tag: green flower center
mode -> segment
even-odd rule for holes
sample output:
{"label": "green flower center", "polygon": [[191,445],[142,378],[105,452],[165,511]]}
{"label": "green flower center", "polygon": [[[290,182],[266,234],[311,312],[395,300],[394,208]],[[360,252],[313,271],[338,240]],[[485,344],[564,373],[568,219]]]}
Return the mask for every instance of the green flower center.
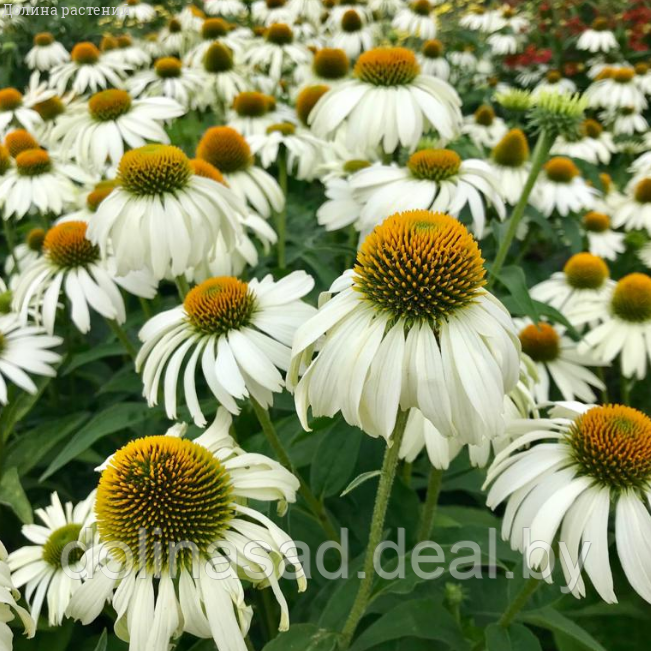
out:
{"label": "green flower center", "polygon": [[42,556],[43,560],[51,566],[57,569],[61,569],[64,565],[63,560],[67,561],[66,566],[76,563],[80,560],[83,554],[83,550],[79,547],[75,546],[66,550],[67,546],[77,541],[82,528],[79,524],[68,524],[56,530],[51,534],[43,547]]}

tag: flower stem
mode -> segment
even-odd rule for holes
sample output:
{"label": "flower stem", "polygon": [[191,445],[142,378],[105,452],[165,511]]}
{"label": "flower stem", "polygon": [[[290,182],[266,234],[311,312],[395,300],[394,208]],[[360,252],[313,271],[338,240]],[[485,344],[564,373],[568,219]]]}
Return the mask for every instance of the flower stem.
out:
{"label": "flower stem", "polygon": [[426,500],[422,510],[420,522],[417,535],[418,542],[429,540],[436,512],[442,483],[443,471],[432,467],[430,472],[427,490]]}
{"label": "flower stem", "polygon": [[285,202],[282,209],[276,215],[276,229],[278,238],[277,245],[277,257],[278,267],[283,270],[286,266],[286,244],[287,210],[287,197],[288,185],[287,162],[285,149],[281,147],[278,157],[278,181],[284,196]]}
{"label": "flower stem", "polygon": [[531,193],[542,168],[547,159],[554,141],[553,137],[543,130],[539,135],[532,157],[532,166],[528,177],[519,200],[510,217],[506,233],[500,245],[490,271],[489,288],[498,276],[502,268],[523,216]]}
{"label": "flower stem", "polygon": [[542,584],[542,581],[534,577],[530,577],[522,587],[521,589],[508,606],[498,621],[499,626],[503,628],[508,628],[511,624],[517,615],[526,605],[531,597]]}
{"label": "flower stem", "polygon": [[135,361],[137,354],[137,350],[136,348],[129,339],[127,334],[125,331],[117,321],[107,318],[106,321],[111,330],[123,345],[126,351],[133,360]]}
{"label": "flower stem", "polygon": [[321,500],[316,497],[308,484],[293,465],[276,431],[267,409],[251,397],[251,404],[264,433],[279,462],[299,480],[300,485],[299,492],[306,502],[314,517],[318,520],[329,539],[339,542],[340,538]]}
{"label": "flower stem", "polygon": [[181,274],[175,278],[175,281],[180,298],[182,302],[186,299],[185,298],[190,290],[190,288],[187,280],[183,274]]}
{"label": "flower stem", "polygon": [[344,650],[349,648],[352,639],[370,601],[375,570],[374,558],[376,549],[382,540],[387,509],[397,469],[400,448],[404,433],[408,415],[407,411],[400,411],[390,441],[385,452],[374,508],[363,570],[360,575],[361,581],[356,598],[342,632],[340,648]]}
{"label": "flower stem", "polygon": [[148,300],[142,297],[139,297],[139,302],[142,310],[145,317],[145,319],[149,320],[152,316],[152,314],[150,306]]}
{"label": "flower stem", "polygon": [[623,368],[623,363],[620,359],[620,382],[621,400],[621,404],[625,405],[630,406],[631,402],[631,391],[634,380],[628,378],[624,375]]}

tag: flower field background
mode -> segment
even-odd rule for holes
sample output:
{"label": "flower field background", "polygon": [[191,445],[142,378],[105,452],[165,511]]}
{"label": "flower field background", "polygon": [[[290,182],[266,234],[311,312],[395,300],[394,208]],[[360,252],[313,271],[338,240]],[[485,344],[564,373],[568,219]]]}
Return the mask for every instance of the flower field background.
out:
{"label": "flower field background", "polygon": [[[132,0],[103,16],[100,2],[7,3],[0,19],[0,213],[3,219],[0,292],[0,650],[267,651],[510,651],[643,651],[651,605],[651,129],[651,6],[643,1],[469,3],[391,0],[214,0],[153,4]],[[173,557],[168,545],[186,541],[196,552]],[[561,560],[550,568],[536,540]],[[207,559],[229,578],[211,579]],[[135,557],[105,546],[127,544]]]}

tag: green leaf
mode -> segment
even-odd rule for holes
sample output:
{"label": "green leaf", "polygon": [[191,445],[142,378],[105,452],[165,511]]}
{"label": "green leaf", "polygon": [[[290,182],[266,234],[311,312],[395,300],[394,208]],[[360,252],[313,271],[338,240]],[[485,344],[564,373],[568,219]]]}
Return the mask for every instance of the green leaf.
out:
{"label": "green leaf", "polygon": [[103,437],[118,431],[132,427],[144,421],[151,412],[145,403],[126,402],[113,405],[91,419],[69,442],[55,458],[41,477],[42,482],[90,447]]}
{"label": "green leaf", "polygon": [[536,611],[532,611],[521,614],[518,618],[523,622],[546,629],[552,632],[561,634],[572,639],[591,651],[605,651],[607,650],[583,628],[554,609],[548,607]]}
{"label": "green leaf", "polygon": [[327,497],[337,494],[345,487],[356,465],[362,438],[360,430],[348,426],[339,421],[322,439],[317,449],[311,469],[311,485],[315,495]]}
{"label": "green leaf", "polygon": [[547,304],[534,300],[534,305],[541,316],[546,316],[555,323],[561,324],[567,329],[567,333],[574,339],[578,341],[581,337],[581,335],[560,311],[553,307]]}
{"label": "green leaf", "polygon": [[95,648],[95,651],[106,651],[108,638],[107,631],[108,630],[104,629],[97,644]]}
{"label": "green leaf", "polygon": [[319,627],[313,624],[300,624],[292,626],[286,633],[281,633],[273,640],[263,647],[263,651],[332,651],[336,648],[338,635],[334,632],[319,628]]}
{"label": "green leaf", "polygon": [[431,599],[421,599],[404,602],[400,604],[384,615],[363,632],[352,646],[350,651],[364,651],[384,642],[412,637],[443,642],[457,651],[465,651],[470,649],[469,643],[465,640],[457,623],[446,609],[439,603]]}
{"label": "green leaf", "polygon": [[377,476],[381,475],[381,470],[376,470],[363,473],[359,475],[354,479],[350,483],[346,488],[341,494],[340,497],[343,497],[351,492],[360,486],[367,481]]}
{"label": "green leaf", "polygon": [[541,644],[534,634],[527,628],[520,624],[514,624],[506,629],[495,623],[488,626],[485,631],[486,651],[542,651]]}
{"label": "green leaf", "polygon": [[522,314],[527,316],[536,322],[539,320],[539,315],[534,302],[529,293],[526,278],[522,267],[509,266],[502,269],[498,277],[500,281],[507,289],[513,298]]}
{"label": "green leaf", "polygon": [[24,524],[33,524],[33,518],[32,507],[23,489],[16,467],[11,467],[4,472],[0,481],[0,503],[9,507]]}
{"label": "green leaf", "polygon": [[89,412],[79,412],[60,418],[49,420],[21,434],[8,449],[6,464],[9,467],[15,466],[21,474],[25,474],[35,467],[38,463],[42,459],[62,441],[68,437],[72,432],[78,429],[89,416]]}
{"label": "green leaf", "polygon": [[123,355],[125,354],[123,345],[119,342],[112,342],[98,345],[87,351],[74,355],[68,364],[61,370],[60,375],[65,376],[77,369],[89,363],[108,357]]}

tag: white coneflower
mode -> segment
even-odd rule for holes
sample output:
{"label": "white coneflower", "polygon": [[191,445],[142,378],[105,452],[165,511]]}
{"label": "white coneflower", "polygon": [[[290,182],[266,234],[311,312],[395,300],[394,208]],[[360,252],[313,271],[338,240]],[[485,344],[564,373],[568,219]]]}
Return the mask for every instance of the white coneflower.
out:
{"label": "white coneflower", "polygon": [[77,542],[83,529],[87,524],[94,505],[95,496],[94,491],[89,497],[75,505],[69,502],[63,506],[58,495],[55,491],[50,497],[50,505],[34,511],[43,524],[31,524],[22,526],[22,533],[33,545],[23,547],[11,553],[7,562],[13,574],[14,584],[19,588],[25,586],[25,597],[30,607],[32,616],[37,624],[43,604],[47,602],[48,622],[50,626],[60,626],[67,608],[73,595],[81,585],[81,581],[71,578],[70,571],[77,572],[81,569],[82,550],[76,546],[68,547],[71,543]]}
{"label": "white coneflower", "polygon": [[33,395],[37,393],[37,387],[28,374],[51,377],[56,376],[56,370],[51,366],[60,361],[61,356],[50,349],[64,342],[60,337],[47,335],[43,328],[33,325],[24,325],[15,313],[0,314],[0,404],[6,405],[8,401],[7,380],[11,382],[23,390]]}
{"label": "white coneflower", "polygon": [[[534,569],[542,568],[547,577],[551,579],[551,568],[541,542],[551,546],[556,541],[564,544],[564,553],[559,555],[567,583],[573,578],[569,567],[582,567],[602,599],[609,603],[616,603],[609,553],[609,518],[612,506],[615,513],[615,538],[617,553],[625,574],[632,587],[647,601],[651,603],[651,590],[646,579],[649,562],[648,532],[651,528],[651,516],[648,509],[651,473],[651,422],[646,415],[630,407],[619,405],[594,406],[577,403],[562,403],[551,412],[552,419],[529,420],[529,429],[498,455],[488,472],[487,483],[491,485],[487,500],[489,507],[496,508],[501,502],[507,502],[501,533],[513,548],[525,553],[525,562]],[[586,588],[583,577],[569,586],[577,599],[586,595]],[[589,549],[582,548],[581,541],[591,544]],[[526,548],[525,531],[532,547]]]}
{"label": "white coneflower", "polygon": [[[287,565],[291,566],[300,592],[306,588],[306,579],[298,557],[298,551],[291,538],[267,517],[246,503],[251,499],[281,504],[294,501],[300,483],[290,472],[268,457],[239,450],[227,433],[232,419],[221,409],[213,426],[193,441],[183,438],[186,426],[174,426],[167,435],[149,436],[132,441],[116,452],[101,468],[95,507],[96,539],[84,558],[92,565],[81,588],[74,595],[67,613],[87,625],[99,616],[107,601],[112,602],[117,614],[115,626],[119,636],[130,640],[130,648],[145,651],[166,651],[183,632],[214,641],[219,651],[247,651],[245,640],[253,613],[246,603],[241,578],[260,588],[270,586],[280,606],[280,631],[289,628],[288,606],[277,581]],[[142,475],[143,463],[149,470]]]}
{"label": "white coneflower", "polygon": [[143,24],[151,22],[156,18],[157,14],[156,9],[151,5],[140,0],[125,0],[127,1],[119,6],[120,11],[118,15],[121,15],[123,21],[132,20],[139,24]]}
{"label": "white coneflower", "polygon": [[45,230],[41,228],[33,228],[27,234],[23,243],[16,245],[11,254],[7,256],[4,267],[6,275],[9,276],[14,273],[19,273],[23,271],[33,262],[38,258],[41,252],[45,234]]}
{"label": "white coneflower", "polygon": [[573,326],[580,327],[587,323],[596,321],[602,312],[609,293],[615,283],[609,277],[610,273],[607,264],[600,258],[592,254],[584,252],[573,255],[565,265],[562,272],[556,272],[548,279],[534,286],[530,291],[532,298],[550,305],[563,313]]}
{"label": "white coneflower", "polygon": [[609,363],[620,354],[622,373],[626,378],[635,377],[640,380],[647,376],[647,360],[651,360],[651,276],[641,273],[631,273],[609,288],[601,318],[603,323],[586,334],[581,345],[583,350],[588,350],[605,363]]}
{"label": "white coneflower", "polygon": [[473,5],[470,9],[461,16],[459,22],[460,26],[473,31],[478,31],[490,33],[499,29],[503,26],[503,22],[498,11],[489,11],[484,7],[477,5]]}
{"label": "white coneflower", "polygon": [[265,133],[268,127],[280,120],[276,108],[276,101],[274,97],[257,91],[243,91],[233,99],[232,108],[226,115],[226,126],[231,127],[245,137],[257,134]]}
{"label": "white coneflower", "polygon": [[606,386],[588,367],[601,366],[606,365],[586,352],[578,352],[578,343],[565,335],[565,329],[561,326],[543,322],[534,323],[527,319],[516,319],[515,323],[519,330],[519,336],[523,352],[531,358],[535,364],[538,380],[533,387],[534,398],[539,403],[545,403],[550,399],[551,383],[555,385],[564,400],[572,400],[577,399],[592,403],[596,398],[592,388],[603,390]]}
{"label": "white coneflower", "polygon": [[55,40],[53,36],[50,32],[42,32],[36,34],[33,39],[33,47],[27,54],[25,58],[25,62],[30,69],[36,69],[40,71],[48,71],[54,67],[69,61],[70,55],[63,45]]}
{"label": "white coneflower", "polygon": [[205,52],[201,66],[203,81],[201,93],[193,97],[192,106],[203,110],[210,106],[218,105],[218,110],[223,111],[225,107],[231,106],[236,97],[251,87],[243,68],[235,63],[232,51],[220,42],[213,42]]}
{"label": "white coneflower", "polygon": [[498,185],[491,173],[490,167],[485,161],[477,159],[462,159],[455,151],[446,149],[425,149],[412,154],[404,169],[394,166],[374,165],[361,170],[351,177],[350,184],[356,198],[363,206],[358,224],[361,231],[365,233],[369,232],[391,214],[408,210],[431,210],[435,212],[444,212],[456,218],[467,205],[473,220],[473,228],[478,238],[483,235],[486,219],[485,203],[494,207],[501,220],[505,217],[505,210]]}
{"label": "white coneflower", "polygon": [[598,190],[588,185],[581,175],[579,168],[567,157],[553,157],[544,166],[543,171],[537,180],[530,198],[530,203],[548,218],[555,211],[562,216],[592,209],[595,204],[595,199],[600,194]]}
{"label": "white coneflower", "polygon": [[651,95],[651,65],[639,61],[635,66],[635,73],[636,71],[635,81],[639,88],[647,95]]}
{"label": "white coneflower", "polygon": [[332,48],[320,48],[315,54],[312,62],[298,68],[295,76],[297,84],[302,87],[317,85],[325,85],[332,87],[339,85],[349,77],[350,63],[348,56],[342,49]]}
{"label": "white coneflower", "polygon": [[56,147],[56,143],[52,140],[52,134],[58,123],[71,109],[81,106],[82,101],[73,94],[75,93],[70,92],[61,97],[55,95],[48,99],[34,104],[33,108],[40,115],[42,122],[35,129],[34,134],[42,144],[48,147]]}
{"label": "white coneflower", "polygon": [[197,43],[200,39],[199,35],[194,29],[184,28],[178,17],[172,17],[159,33],[157,39],[163,51],[167,56],[182,57],[186,55]]}
{"label": "white coneflower", "polygon": [[610,227],[610,219],[607,214],[595,211],[590,211],[584,215],[582,222],[588,238],[588,248],[589,252],[604,259],[615,261],[619,254],[623,253],[625,249],[625,234],[614,231]]}
{"label": "white coneflower", "polygon": [[80,332],[87,333],[91,327],[91,309],[105,317],[120,324],[126,321],[126,309],[119,287],[144,298],[153,298],[156,292],[156,285],[149,273],[137,272],[120,278],[112,272],[111,265],[100,259],[100,249],[86,238],[88,223],[81,221],[65,221],[54,226],[47,231],[42,246],[42,255],[20,275],[14,292],[13,305],[25,324],[29,316],[35,316],[36,320],[42,322],[47,332],[53,334],[61,291],[70,303],[71,319]]}
{"label": "white coneflower", "polygon": [[204,77],[201,71],[184,65],[179,59],[170,56],[158,59],[154,64],[153,69],[144,70],[133,75],[128,81],[128,89],[136,97],[166,97],[175,101],[180,104],[187,110],[190,106],[194,95],[202,90]]}
{"label": "white coneflower", "polygon": [[586,119],[582,124],[577,139],[571,140],[561,136],[557,139],[550,153],[559,154],[583,160],[595,165],[602,164],[607,166],[616,150],[616,146],[610,133],[604,129],[600,123],[593,119]]}
{"label": "white coneflower", "polygon": [[323,6],[320,0],[289,0],[287,7],[291,11],[293,16],[297,19],[302,19],[314,25],[318,25],[321,19],[323,10]]}
{"label": "white coneflower", "polygon": [[649,128],[649,124],[643,114],[631,107],[626,107],[618,109],[609,109],[605,110],[600,113],[600,119],[607,124],[615,136],[620,135],[632,136],[638,133],[643,134],[647,132]]}
{"label": "white coneflower", "polygon": [[512,129],[495,146],[488,161],[493,175],[506,202],[511,205],[515,205],[519,200],[530,173],[530,151],[526,137],[520,129]]}
{"label": "white coneflower", "polygon": [[606,68],[599,73],[595,80],[587,89],[584,95],[591,108],[602,108],[612,110],[630,108],[639,113],[646,109],[648,104],[643,92],[639,88],[635,81],[635,70],[631,67],[623,67],[619,68]]}
{"label": "white coneflower", "polygon": [[118,61],[120,63],[134,69],[150,66],[152,55],[144,49],[138,44],[134,43],[133,39],[127,34],[123,34],[115,37],[115,46],[106,54],[105,59]]}
{"label": "white coneflower", "polygon": [[206,13],[216,16],[227,16],[238,17],[247,14],[247,5],[240,0],[205,0],[204,7]]}
{"label": "white coneflower", "polygon": [[493,108],[488,105],[481,105],[471,116],[467,116],[464,120],[464,124],[462,128],[462,133],[468,135],[471,140],[480,150],[485,147],[491,149],[495,147],[498,143],[508,132],[508,128],[503,119],[495,115]]}
{"label": "white coneflower", "polygon": [[239,57],[243,52],[246,46],[246,41],[242,38],[231,35],[232,27],[228,22],[221,18],[208,18],[203,22],[201,30],[202,41],[188,51],[184,58],[184,64],[194,67],[201,67],[205,64],[207,51],[214,45],[217,44],[223,45],[229,52]]}
{"label": "white coneflower", "polygon": [[16,602],[20,599],[20,593],[14,586],[8,566],[6,561],[8,556],[7,551],[2,542],[0,540],[0,639],[3,651],[11,651],[12,647],[13,632],[8,623],[14,619],[14,613],[19,617],[22,622],[27,637],[32,638],[35,633],[35,622],[29,613]]}
{"label": "white coneflower", "polygon": [[445,50],[441,41],[437,39],[429,39],[423,45],[420,54],[418,54],[418,61],[424,74],[434,76],[446,81],[450,78],[450,65],[444,54]]}
{"label": "white coneflower", "polygon": [[295,175],[297,179],[312,181],[317,174],[319,166],[322,160],[321,150],[323,143],[312,135],[309,130],[288,122],[284,122],[270,125],[264,134],[252,135],[247,139],[253,154],[258,156],[263,167],[268,168],[277,161],[281,152],[286,151],[287,155],[287,168],[290,174]]}
{"label": "white coneflower", "polygon": [[626,189],[625,197],[615,208],[613,214],[613,225],[618,228],[623,227],[627,230],[640,229],[644,229],[651,235],[651,175],[647,176],[633,178],[629,183]]}
{"label": "white coneflower", "polygon": [[67,213],[58,218],[54,223],[62,223],[66,221],[78,221],[89,222],[92,217],[96,212],[99,206],[102,202],[115,188],[117,184],[117,180],[105,180],[98,183],[86,192],[80,193],[77,209]]}
{"label": "white coneflower", "polygon": [[[519,371],[519,342],[509,314],[497,299],[483,289],[485,272],[479,247],[463,225],[447,214],[413,211],[391,216],[368,236],[360,248],[354,269],[344,273],[329,290],[337,296],[323,303],[317,314],[296,330],[287,384],[294,391],[297,412],[304,428],[308,429],[308,408],[314,417],[331,416],[340,411],[346,421],[371,435],[390,439],[400,411],[417,407],[441,434],[472,444],[503,433],[503,398],[516,384]],[[311,359],[318,341],[320,351]]]}
{"label": "white coneflower", "polygon": [[212,127],[205,132],[198,145],[196,153],[197,157],[207,161],[221,172],[231,190],[250,205],[255,212],[265,218],[271,217],[272,211],[278,212],[282,210],[285,204],[285,197],[277,181],[264,170],[254,164],[254,158],[247,142],[239,133],[230,127]]}
{"label": "white coneflower", "polygon": [[372,48],[376,39],[377,30],[375,24],[365,24],[362,14],[351,8],[344,13],[339,24],[333,33],[329,40],[329,45],[334,48],[343,50],[350,59],[355,60],[364,52]]}
{"label": "white coneflower", "polygon": [[550,70],[546,72],[544,79],[537,83],[530,95],[534,98],[542,94],[549,93],[564,95],[575,93],[577,89],[575,84],[572,80],[565,77],[557,70]]}
{"label": "white coneflower", "polygon": [[603,194],[598,198],[596,208],[594,209],[603,211],[610,215],[617,209],[619,205],[626,200],[625,196],[617,187],[608,173],[599,173],[599,180]]}
{"label": "white coneflower", "polygon": [[163,126],[165,122],[185,114],[185,109],[173,99],[162,97],[156,97],[133,99],[127,91],[119,89],[110,89],[94,94],[77,110],[72,110],[62,119],[54,130],[51,136],[62,150],[73,152],[74,157],[79,164],[101,172],[108,166],[117,166],[126,149],[144,146],[148,142],[169,143],[169,139]]}
{"label": "white coneflower", "polygon": [[34,131],[42,121],[40,115],[33,109],[33,102],[28,102],[21,92],[14,88],[4,88],[0,90],[0,137],[3,137],[8,131],[17,126],[22,126],[28,131]]}
{"label": "white coneflower", "polygon": [[350,183],[350,175],[368,166],[372,163],[362,160],[350,160],[340,166],[341,173],[337,175],[332,175],[324,181],[326,201],[318,209],[316,214],[318,223],[328,231],[339,230],[357,222],[361,213],[362,205],[355,195]]}
{"label": "white coneflower", "polygon": [[58,215],[75,202],[77,195],[76,183],[92,183],[92,178],[76,165],[53,160],[46,150],[40,149],[28,149],[16,155],[15,164],[0,180],[0,202],[3,206],[4,220],[13,216],[17,219],[21,219],[30,212],[37,212],[44,215],[51,214]]}
{"label": "white coneflower", "polygon": [[49,81],[50,85],[60,96],[64,93],[69,84],[74,92],[79,95],[89,92],[93,93],[108,87],[121,87],[124,79],[129,70],[129,67],[106,58],[95,45],[89,42],[83,42],[75,44],[71,53],[71,61],[57,66],[51,69]]}
{"label": "white coneflower", "polygon": [[376,48],[362,54],[355,65],[354,73],[355,79],[344,83],[334,88],[319,101],[310,117],[310,124],[318,137],[332,138],[345,124],[348,148],[366,150],[382,145],[385,152],[391,153],[400,145],[413,151],[424,133],[433,128],[447,142],[458,134],[461,125],[460,98],[454,89],[446,81],[427,75],[422,75],[414,53],[404,48]]}
{"label": "white coneflower", "polygon": [[201,373],[215,398],[232,413],[240,413],[236,400],[250,396],[267,408],[273,403],[273,394],[281,391],[285,383],[279,370],[286,370],[289,366],[292,338],[296,329],[314,313],[314,309],[301,300],[314,286],[313,279],[300,270],[276,282],[270,276],[247,283],[232,277],[211,278],[194,287],[187,295],[183,304],[153,317],[143,327],[139,335],[143,343],[135,365],[143,374],[144,394],[151,406],[157,404],[160,380],[164,377],[164,399],[167,416],[175,419],[177,408],[177,386],[183,362],[188,357],[183,377],[185,401],[193,418],[201,427],[207,423],[200,407],[195,384],[197,365],[201,364]]}
{"label": "white coneflower", "polygon": [[576,45],[577,49],[591,52],[592,53],[602,52],[606,53],[619,48],[615,35],[609,28],[608,19],[601,17],[594,19],[590,27],[583,32],[579,38]]}
{"label": "white coneflower", "polygon": [[[9,168],[13,166],[11,159],[15,159],[18,155],[24,151],[34,149],[40,149],[39,143],[34,136],[24,129],[15,129],[7,133],[4,140],[4,146],[7,151],[3,151],[3,155],[2,174],[6,173]],[[10,157],[9,162],[5,158],[6,152]]]}
{"label": "white coneflower", "polygon": [[240,216],[245,212],[244,203],[231,191],[219,182],[194,174],[190,161],[179,148],[163,145],[148,145],[125,153],[118,167],[118,187],[101,203],[88,228],[88,237],[106,255],[111,244],[115,257],[118,274],[122,275],[145,268],[150,270],[158,281],[170,273],[176,277],[201,262],[221,232],[228,249],[232,249],[241,230]]}
{"label": "white coneflower", "polygon": [[268,26],[274,23],[289,23],[293,22],[294,16],[292,12],[287,5],[287,0],[254,0],[251,5],[251,14],[254,21]]}
{"label": "white coneflower", "polygon": [[243,58],[252,67],[269,76],[274,82],[278,82],[288,70],[307,63],[311,61],[312,54],[304,45],[294,42],[294,35],[290,26],[285,23],[274,23],[266,29],[263,40],[258,39],[251,43]]}
{"label": "white coneflower", "polygon": [[499,56],[503,56],[516,53],[520,47],[521,41],[516,34],[505,32],[498,32],[490,35],[487,39],[487,43],[490,47],[493,54]]}

